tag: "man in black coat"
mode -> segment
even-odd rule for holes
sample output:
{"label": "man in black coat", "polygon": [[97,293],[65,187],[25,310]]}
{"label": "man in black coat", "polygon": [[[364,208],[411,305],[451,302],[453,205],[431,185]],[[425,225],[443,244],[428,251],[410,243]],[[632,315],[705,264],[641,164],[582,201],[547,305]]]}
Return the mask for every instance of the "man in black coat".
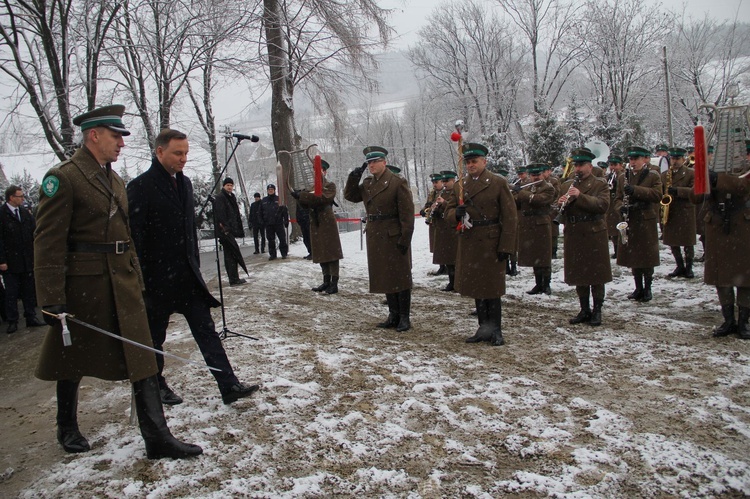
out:
{"label": "man in black coat", "polygon": [[[214,203],[214,214],[216,225],[215,230],[217,233],[217,237],[221,237],[220,233],[232,238],[241,238],[245,236],[238,204],[235,194],[233,193],[234,185],[233,179],[228,177],[223,181],[222,190],[216,197]],[[247,280],[239,278],[238,267],[238,262],[228,248],[224,248],[224,259],[225,267],[230,286],[244,284]]]}
{"label": "man in black coat", "polygon": [[[142,270],[145,283],[145,300],[150,330],[155,348],[162,351],[170,315],[175,312],[183,314],[207,364],[222,371],[211,371],[217,381],[225,405],[240,398],[249,396],[258,389],[258,385],[247,386],[239,382],[229,362],[210,313],[210,308],[221,305],[209,292],[200,272],[199,255],[192,183],[182,172],[187,159],[189,147],[186,135],[175,130],[165,129],[155,138],[155,154],[150,169],[130,182],[127,187],[131,232]],[[164,358],[157,354],[158,378],[163,403],[173,405],[181,403],[182,399],[169,388],[163,375]]]}
{"label": "man in black coat", "polygon": [[35,327],[45,325],[36,318],[36,300],[33,270],[34,263],[33,252],[33,242],[36,225],[33,215],[23,206],[24,196],[21,187],[12,184],[6,189],[5,194],[6,203],[0,208],[0,269],[5,283],[6,295],[4,303],[6,318],[8,322],[7,334],[17,332],[19,315],[17,302],[20,295],[24,308],[24,314],[27,327]]}
{"label": "man in black coat", "polygon": [[[254,254],[265,253],[266,239],[265,229],[260,215],[261,197],[260,193],[256,192],[254,195],[254,201],[251,205],[250,210],[250,214],[249,227],[251,227],[253,232],[254,244],[255,249]],[[259,247],[259,234],[261,239],[260,250]]]}
{"label": "man in black coat", "polygon": [[286,206],[281,206],[279,198],[276,194],[276,188],[274,184],[267,185],[267,196],[262,199],[260,207],[260,215],[262,222],[266,229],[266,237],[268,242],[269,252],[269,260],[274,260],[277,258],[276,237],[279,239],[279,249],[283,259],[287,259],[288,247],[285,230],[289,222],[289,216]]}

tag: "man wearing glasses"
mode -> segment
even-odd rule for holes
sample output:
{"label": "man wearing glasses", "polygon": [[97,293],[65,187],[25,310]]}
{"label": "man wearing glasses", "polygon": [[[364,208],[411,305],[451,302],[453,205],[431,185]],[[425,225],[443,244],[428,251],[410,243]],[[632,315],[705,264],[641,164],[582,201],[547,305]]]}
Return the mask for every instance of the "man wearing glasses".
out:
{"label": "man wearing glasses", "polygon": [[19,315],[17,302],[20,296],[23,304],[26,327],[37,327],[45,324],[36,318],[36,298],[34,286],[33,263],[33,241],[36,225],[33,215],[23,206],[24,200],[24,194],[19,186],[11,185],[6,189],[5,194],[6,203],[0,210],[0,266],[6,290],[6,298],[4,304],[8,325],[6,333],[11,334],[17,331]]}

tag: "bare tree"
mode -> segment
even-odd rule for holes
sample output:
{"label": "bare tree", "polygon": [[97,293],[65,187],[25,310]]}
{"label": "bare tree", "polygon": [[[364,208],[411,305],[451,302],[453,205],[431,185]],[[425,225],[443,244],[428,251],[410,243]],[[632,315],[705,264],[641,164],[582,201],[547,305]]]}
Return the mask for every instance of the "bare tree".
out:
{"label": "bare tree", "polygon": [[665,36],[672,24],[670,16],[661,10],[659,5],[652,5],[645,0],[588,0],[582,22],[577,26],[578,31],[570,35],[585,41],[586,56],[584,65],[598,95],[598,100],[604,104],[612,107],[618,120],[623,120],[627,114],[638,112],[639,105],[649,92],[656,91],[660,81],[659,51]]}
{"label": "bare tree", "polygon": [[499,4],[519,28],[528,40],[530,49],[532,70],[532,88],[533,108],[535,113],[543,113],[554,107],[562,89],[571,74],[580,63],[584,40],[576,36],[571,36],[574,26],[579,20],[580,8],[571,3],[565,3],[558,0],[497,0]]}
{"label": "bare tree", "polygon": [[420,32],[420,42],[409,53],[410,59],[425,76],[436,98],[453,108],[454,115],[474,124],[474,128],[485,136],[498,131],[505,132],[510,128],[516,103],[516,98],[523,75],[521,61],[523,54],[513,38],[513,33],[507,24],[477,3],[472,1],[464,3],[453,3],[440,6],[431,15],[428,23]]}
{"label": "bare tree", "polygon": [[[55,0],[48,2],[41,0],[4,0],[0,9],[0,70],[11,78],[17,86],[19,99],[12,105],[11,114],[26,100],[30,103],[40,123],[46,140],[60,160],[65,159],[75,147],[73,117],[81,109],[76,106],[76,95],[79,91],[85,99],[87,111],[96,106],[99,75],[99,61],[111,24],[121,7],[106,0]],[[79,75],[76,70],[79,64],[83,69]]]}
{"label": "bare tree", "polygon": [[733,22],[720,23],[710,18],[692,19],[683,15],[676,29],[677,36],[670,38],[672,55],[670,69],[675,81],[677,101],[690,118],[690,129],[698,122],[698,106],[704,103],[719,105],[726,103],[726,91],[728,86],[750,71],[750,63],[747,58],[750,44],[750,27],[738,23],[736,17]]}

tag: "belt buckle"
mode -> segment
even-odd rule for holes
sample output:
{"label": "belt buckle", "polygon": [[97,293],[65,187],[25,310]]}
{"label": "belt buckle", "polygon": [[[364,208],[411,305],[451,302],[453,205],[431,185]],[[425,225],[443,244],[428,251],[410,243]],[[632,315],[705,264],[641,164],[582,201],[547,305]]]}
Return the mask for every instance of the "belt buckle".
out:
{"label": "belt buckle", "polygon": [[126,246],[127,242],[125,241],[116,241],[115,244],[115,254],[124,254],[126,250]]}
{"label": "belt buckle", "polygon": [[571,215],[570,217],[569,215],[569,221],[571,224],[575,224],[576,222],[576,217],[575,215]]}

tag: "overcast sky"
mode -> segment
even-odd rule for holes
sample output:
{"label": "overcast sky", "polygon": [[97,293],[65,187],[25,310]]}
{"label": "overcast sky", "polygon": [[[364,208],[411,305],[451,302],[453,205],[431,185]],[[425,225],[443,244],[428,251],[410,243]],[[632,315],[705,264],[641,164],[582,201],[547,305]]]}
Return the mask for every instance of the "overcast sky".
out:
{"label": "overcast sky", "polygon": [[[381,7],[395,9],[391,17],[391,24],[398,34],[398,38],[394,39],[393,48],[404,49],[413,44],[417,41],[417,32],[425,23],[427,18],[434,8],[443,2],[432,0],[382,0],[378,2]],[[707,15],[718,20],[733,19],[738,15],[740,22],[750,22],[750,0],[663,0],[661,5],[670,10],[681,11],[684,5],[691,15],[697,18]],[[484,0],[489,4],[497,4],[497,0]]]}

